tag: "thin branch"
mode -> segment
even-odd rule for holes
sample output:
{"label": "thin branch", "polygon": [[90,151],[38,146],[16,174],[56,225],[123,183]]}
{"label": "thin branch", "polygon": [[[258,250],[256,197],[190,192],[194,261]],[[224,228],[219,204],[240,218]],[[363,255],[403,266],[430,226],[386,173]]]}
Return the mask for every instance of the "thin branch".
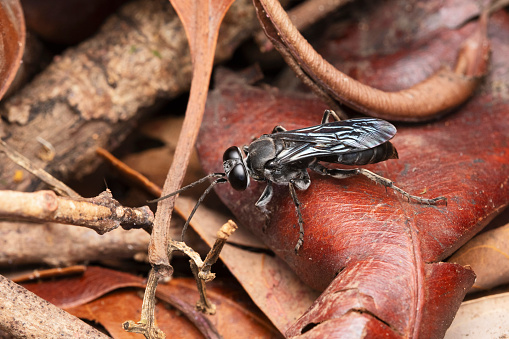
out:
{"label": "thin branch", "polygon": [[82,274],[86,271],[87,267],[84,265],[72,265],[74,266],[52,268],[48,269],[38,270],[34,270],[30,273],[23,274],[12,277],[11,276],[11,280],[16,283],[24,282],[33,280],[42,279],[48,278],[53,279],[56,277],[60,277],[71,276],[75,275]]}
{"label": "thin branch", "polygon": [[96,197],[87,199],[81,198],[76,199],[58,196],[52,191],[25,192],[7,191],[0,191],[0,219],[6,219],[25,220],[37,222],[52,222],[86,227],[94,230],[99,234],[103,234],[121,226],[125,229],[140,228],[150,231],[153,220],[153,213],[147,206],[132,208],[121,206],[112,196],[108,189]]}
{"label": "thin branch", "polygon": [[0,139],[0,151],[6,154],[12,161],[25,169],[50,186],[55,191],[60,195],[64,196],[68,196],[74,198],[78,198],[81,196],[79,194],[44,170],[33,165],[30,160],[25,157]]}
{"label": "thin branch", "polygon": [[137,323],[131,320],[124,322],[123,327],[125,331],[130,332],[143,334],[148,339],[155,339],[166,338],[165,334],[155,325],[155,297],[158,281],[162,277],[154,267],[150,272],[145,290],[140,321]]}
{"label": "thin branch", "polygon": [[95,152],[100,156],[124,176],[133,183],[147,190],[152,194],[157,197],[161,196],[162,189],[139,172],[133,169],[117,158],[104,148],[98,147]]}
{"label": "thin branch", "polygon": [[168,255],[171,256],[171,252],[175,250],[180,251],[189,256],[191,269],[195,278],[200,295],[200,299],[197,303],[197,309],[208,314],[215,314],[215,306],[209,302],[206,293],[206,288],[205,283],[214,279],[215,275],[210,272],[211,265],[216,262],[222,249],[228,238],[237,228],[237,224],[230,220],[221,227],[217,234],[217,239],[204,261],[202,261],[198,253],[184,243],[172,240],[168,251],[169,251]]}
{"label": "thin branch", "polygon": [[217,233],[217,238],[214,245],[211,250],[206,257],[200,269],[199,278],[207,282],[213,279],[214,277],[210,271],[212,266],[218,259],[221,251],[228,239],[231,235],[238,227],[232,220],[228,220],[228,222],[223,225]]}
{"label": "thin branch", "polygon": [[[200,296],[200,300],[196,303],[196,308],[200,311],[207,314],[215,314],[215,306],[208,299],[206,295],[206,288],[205,283],[210,281],[216,276],[210,270],[211,265],[217,261],[220,252],[230,235],[237,229],[237,225],[233,221],[229,220],[218,232],[218,238],[206,258],[205,262],[202,261],[198,253],[184,243],[170,239],[170,243],[167,254],[170,259],[173,251],[180,251],[189,257],[191,269],[195,278]],[[147,284],[143,301],[141,319],[137,323],[131,320],[124,322],[123,327],[126,331],[143,334],[147,338],[153,339],[165,337],[163,332],[155,325],[155,320],[154,309],[156,292],[158,280],[168,274],[164,272],[158,272],[157,267],[151,270]]]}

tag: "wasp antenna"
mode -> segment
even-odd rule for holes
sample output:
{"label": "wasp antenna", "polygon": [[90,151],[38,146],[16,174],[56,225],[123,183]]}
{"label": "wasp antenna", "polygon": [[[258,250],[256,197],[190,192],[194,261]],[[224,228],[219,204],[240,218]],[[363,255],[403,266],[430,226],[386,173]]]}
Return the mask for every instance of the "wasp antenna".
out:
{"label": "wasp antenna", "polygon": [[189,224],[197,209],[205,197],[216,184],[221,183],[226,183],[227,179],[223,177],[221,177],[216,180],[212,182],[209,186],[203,193],[198,200],[196,204],[185,223],[182,231],[181,240],[183,243],[184,239],[185,233],[189,225]]}
{"label": "wasp antenna", "polygon": [[154,203],[163,200],[180,193],[201,183],[209,179],[210,178],[225,178],[225,173],[210,173],[210,174],[182,188],[167,195],[160,197],[156,199],[147,201],[147,203]]}

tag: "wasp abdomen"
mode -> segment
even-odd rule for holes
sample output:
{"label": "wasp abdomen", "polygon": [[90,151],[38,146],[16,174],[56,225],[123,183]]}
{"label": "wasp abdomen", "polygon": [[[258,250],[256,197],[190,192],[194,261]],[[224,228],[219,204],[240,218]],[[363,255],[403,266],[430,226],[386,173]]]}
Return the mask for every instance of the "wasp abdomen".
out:
{"label": "wasp abdomen", "polygon": [[339,155],[337,159],[337,163],[348,165],[363,165],[376,163],[384,161],[390,159],[398,159],[398,154],[394,146],[390,142],[386,142],[382,144],[373,148],[357,152],[348,153]]}

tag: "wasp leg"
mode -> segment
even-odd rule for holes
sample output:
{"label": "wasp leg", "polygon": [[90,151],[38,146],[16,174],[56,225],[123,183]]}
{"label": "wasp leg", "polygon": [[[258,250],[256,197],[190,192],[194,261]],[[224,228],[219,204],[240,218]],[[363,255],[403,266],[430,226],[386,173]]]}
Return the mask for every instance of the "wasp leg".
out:
{"label": "wasp leg", "polygon": [[274,127],[272,131],[272,134],[280,132],[286,132],[287,130],[287,129],[280,125],[278,125]]}
{"label": "wasp leg", "polygon": [[301,212],[300,206],[301,204],[299,200],[298,199],[293,182],[289,182],[289,190],[296,209],[297,217],[298,215],[299,233],[299,237],[295,247],[295,253],[298,254],[298,252],[304,241],[304,235],[303,218]]}
{"label": "wasp leg", "polygon": [[324,124],[329,122],[330,116],[332,116],[336,121],[340,121],[341,120],[335,111],[331,110],[325,110],[324,113],[321,123],[322,124]]}
{"label": "wasp leg", "polygon": [[262,228],[262,232],[266,232],[270,222],[269,213],[269,212],[266,206],[268,205],[271,200],[273,196],[273,191],[272,182],[268,181],[267,180],[267,184],[264,190],[258,200],[255,204],[255,206],[259,208],[264,215],[265,219],[265,220],[264,224]]}
{"label": "wasp leg", "polygon": [[368,170],[360,168],[354,169],[330,169],[322,165],[315,162],[310,165],[310,169],[311,169],[323,175],[327,175],[331,176],[335,178],[342,179],[361,174],[372,180],[377,183],[383,185],[387,188],[390,188],[398,192],[404,196],[410,201],[411,199],[423,204],[435,204],[439,201],[444,201],[447,205],[447,198],[443,197],[439,197],[431,199],[422,198],[414,195],[412,195],[400,188],[394,185],[393,181],[391,180],[376,174]]}
{"label": "wasp leg", "polygon": [[273,192],[272,183],[269,181],[267,181],[267,184],[262,194],[258,200],[255,204],[262,212],[267,213],[268,213],[268,211],[266,207],[271,200],[273,196]]}

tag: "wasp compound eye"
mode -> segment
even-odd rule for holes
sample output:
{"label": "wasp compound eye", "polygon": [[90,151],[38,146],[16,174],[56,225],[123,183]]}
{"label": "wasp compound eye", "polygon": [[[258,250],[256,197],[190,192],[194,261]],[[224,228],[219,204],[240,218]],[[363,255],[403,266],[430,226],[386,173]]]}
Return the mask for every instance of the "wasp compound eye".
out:
{"label": "wasp compound eye", "polygon": [[249,185],[249,176],[243,162],[241,150],[236,146],[232,146],[226,150],[223,156],[223,164],[227,178],[231,186],[236,190],[242,191],[246,189]]}
{"label": "wasp compound eye", "polygon": [[233,188],[236,190],[242,191],[246,189],[248,187],[249,183],[249,178],[243,165],[244,164],[236,164],[232,169],[227,175],[228,180]]}
{"label": "wasp compound eye", "polygon": [[235,146],[231,146],[224,152],[223,157],[223,162],[225,162],[228,160],[238,160],[242,161],[242,155],[239,147]]}

